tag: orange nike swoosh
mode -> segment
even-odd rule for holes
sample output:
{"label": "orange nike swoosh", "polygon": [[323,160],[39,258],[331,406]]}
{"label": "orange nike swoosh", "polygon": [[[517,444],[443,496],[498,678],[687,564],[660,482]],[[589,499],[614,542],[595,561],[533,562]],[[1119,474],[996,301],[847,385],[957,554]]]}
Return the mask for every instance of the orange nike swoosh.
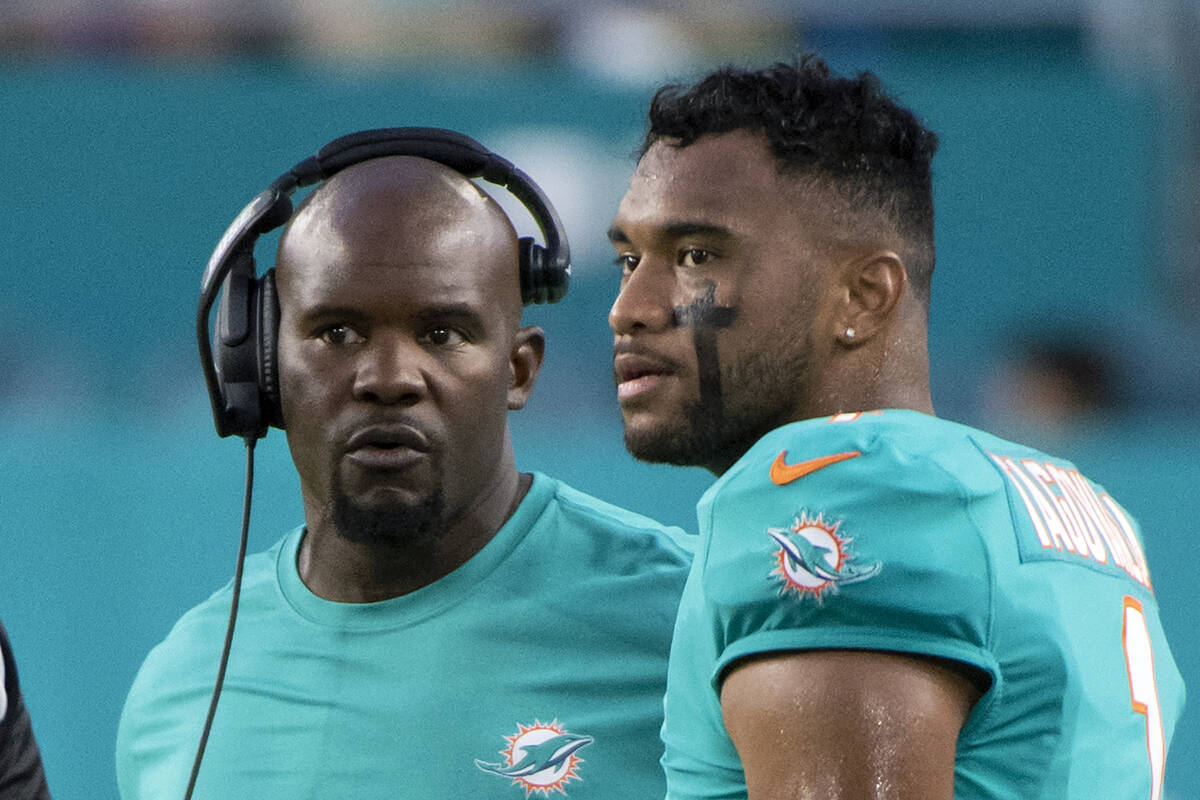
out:
{"label": "orange nike swoosh", "polygon": [[861,451],[850,451],[818,457],[790,465],[785,462],[787,451],[785,450],[780,453],[772,464],[770,470],[770,478],[777,485],[784,485],[821,469],[832,464],[847,460],[861,455]]}

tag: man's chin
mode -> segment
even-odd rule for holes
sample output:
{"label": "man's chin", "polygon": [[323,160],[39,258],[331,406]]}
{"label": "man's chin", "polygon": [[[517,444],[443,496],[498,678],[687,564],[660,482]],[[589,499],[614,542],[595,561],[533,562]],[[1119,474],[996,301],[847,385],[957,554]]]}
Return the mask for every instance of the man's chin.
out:
{"label": "man's chin", "polygon": [[401,546],[425,546],[431,544],[440,533],[444,504],[441,492],[437,491],[420,499],[381,498],[374,496],[367,498],[352,498],[342,494],[334,498],[331,511],[335,528],[345,540],[360,543]]}
{"label": "man's chin", "polygon": [[624,443],[627,450],[634,458],[650,463],[659,463],[680,466],[694,466],[702,463],[698,457],[695,438],[688,432],[673,432],[660,429],[650,430],[637,430],[627,426],[624,435]]}
{"label": "man's chin", "polygon": [[660,420],[652,422],[644,419],[625,419],[624,440],[627,451],[641,461],[707,469],[715,474],[720,474],[739,458],[757,438],[756,429],[749,426],[734,427],[722,416],[702,413],[700,409],[687,409],[686,420],[667,424]]}

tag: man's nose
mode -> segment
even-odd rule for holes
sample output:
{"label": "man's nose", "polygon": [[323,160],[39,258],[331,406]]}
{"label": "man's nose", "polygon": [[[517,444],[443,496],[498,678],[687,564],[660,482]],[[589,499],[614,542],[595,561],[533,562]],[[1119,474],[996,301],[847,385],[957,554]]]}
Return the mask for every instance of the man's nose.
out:
{"label": "man's nose", "polygon": [[621,335],[633,333],[639,330],[659,331],[671,326],[672,318],[672,302],[675,288],[674,271],[669,266],[655,263],[652,259],[645,258],[624,281],[608,315],[609,324],[615,335]]}
{"label": "man's nose", "polygon": [[370,402],[390,404],[414,402],[424,395],[428,387],[422,365],[426,355],[419,345],[397,334],[374,335],[360,353],[355,375],[354,392],[356,398]]}

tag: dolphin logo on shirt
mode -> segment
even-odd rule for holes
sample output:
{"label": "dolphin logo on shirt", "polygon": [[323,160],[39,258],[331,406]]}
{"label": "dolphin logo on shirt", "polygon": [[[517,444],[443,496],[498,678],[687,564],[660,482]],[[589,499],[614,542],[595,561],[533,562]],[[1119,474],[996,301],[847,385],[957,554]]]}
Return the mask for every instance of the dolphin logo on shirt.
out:
{"label": "dolphin logo on shirt", "polygon": [[481,771],[507,778],[524,789],[526,797],[536,793],[547,797],[551,791],[566,794],[564,786],[574,780],[581,780],[577,770],[583,761],[576,753],[594,742],[594,737],[569,732],[555,720],[549,723],[536,722],[529,726],[518,724],[518,733],[504,737],[509,745],[500,752],[505,760],[494,763],[475,758],[475,765]]}
{"label": "dolphin logo on shirt", "polygon": [[[778,543],[784,552],[790,569],[794,571],[801,570],[825,580],[837,580],[838,576],[836,568],[840,556],[835,548],[812,542],[805,538],[795,541],[788,538],[786,529],[768,529],[768,535]],[[834,569],[828,568],[831,556]]]}
{"label": "dolphin logo on shirt", "polygon": [[506,777],[526,777],[540,772],[557,770],[577,751],[593,742],[593,738],[588,736],[565,733],[553,737],[541,743],[525,747],[525,755],[517,763],[510,765],[486,763],[479,759],[475,761],[477,767],[482,770]]}
{"label": "dolphin logo on shirt", "polygon": [[837,566],[840,556],[837,550],[831,547],[813,542],[806,538],[792,539],[787,536],[787,531],[780,529],[769,529],[768,533],[781,547],[786,556],[790,570],[803,570],[821,579],[837,583],[852,583],[872,577],[879,572],[881,566],[878,562],[870,565],[857,565],[846,563],[834,568],[830,568],[830,556],[833,564]]}
{"label": "dolphin logo on shirt", "polygon": [[802,595],[809,594],[819,597],[828,589],[869,579],[881,571],[882,563],[858,564],[853,562],[847,547],[850,540],[837,535],[840,523],[826,524],[821,514],[811,520],[805,512],[794,517],[792,525],[787,528],[767,528],[767,535],[779,546],[775,553],[777,567],[771,574],[782,578],[784,591],[791,589]]}

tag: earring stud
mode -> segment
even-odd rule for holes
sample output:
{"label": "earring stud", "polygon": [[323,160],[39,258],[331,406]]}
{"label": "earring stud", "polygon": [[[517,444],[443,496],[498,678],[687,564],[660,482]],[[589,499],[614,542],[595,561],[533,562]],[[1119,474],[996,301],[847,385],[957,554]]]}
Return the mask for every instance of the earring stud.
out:
{"label": "earring stud", "polygon": [[848,327],[846,330],[844,335],[847,340],[852,340],[855,338],[856,332],[853,327]]}

